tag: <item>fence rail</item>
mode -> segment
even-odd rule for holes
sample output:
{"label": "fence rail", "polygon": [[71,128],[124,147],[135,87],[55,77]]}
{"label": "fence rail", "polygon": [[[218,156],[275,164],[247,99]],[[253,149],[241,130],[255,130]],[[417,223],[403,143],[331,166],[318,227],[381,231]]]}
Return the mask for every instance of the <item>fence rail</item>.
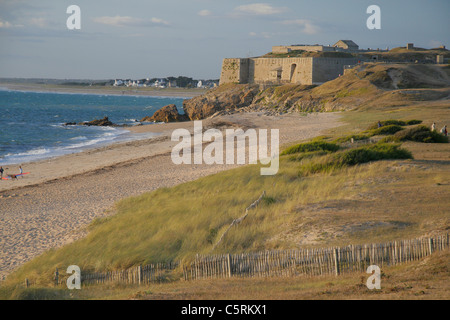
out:
{"label": "fence rail", "polygon": [[[302,276],[339,275],[354,272],[364,272],[369,265],[387,266],[396,265],[419,260],[437,251],[447,250],[450,245],[449,233],[445,235],[408,240],[396,241],[378,244],[352,245],[341,247],[301,249],[278,251],[274,250],[251,253],[214,255],[199,255],[190,263],[172,262],[133,267],[125,270],[118,271],[90,273],[81,271],[81,284],[86,285],[109,283],[134,284],[144,284],[165,282],[180,278],[180,273],[185,281],[204,279],[215,279],[237,277],[247,277]],[[65,285],[68,275],[60,276],[56,269],[54,281],[56,285]],[[32,280],[25,279],[25,286],[27,287],[37,284]]]}

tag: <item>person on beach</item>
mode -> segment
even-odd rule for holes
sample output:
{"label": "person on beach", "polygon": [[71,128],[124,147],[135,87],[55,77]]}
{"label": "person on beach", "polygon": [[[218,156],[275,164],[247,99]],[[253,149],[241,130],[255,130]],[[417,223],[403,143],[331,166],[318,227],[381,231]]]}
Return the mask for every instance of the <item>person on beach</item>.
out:
{"label": "person on beach", "polygon": [[441,133],[445,135],[446,137],[448,135],[447,128],[447,127],[445,124],[444,127],[441,129]]}
{"label": "person on beach", "polygon": [[3,176],[4,169],[0,166],[0,180],[2,180]]}
{"label": "person on beach", "polygon": [[436,131],[436,125],[434,121],[431,127],[431,131]]}
{"label": "person on beach", "polygon": [[23,173],[23,170],[21,166],[19,166],[20,175],[24,174]]}

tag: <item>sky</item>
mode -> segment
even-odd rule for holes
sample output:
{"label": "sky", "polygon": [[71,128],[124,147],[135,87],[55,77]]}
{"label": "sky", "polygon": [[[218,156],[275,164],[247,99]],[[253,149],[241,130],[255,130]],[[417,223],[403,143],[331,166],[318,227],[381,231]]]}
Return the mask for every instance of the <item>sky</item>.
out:
{"label": "sky", "polygon": [[[351,39],[362,48],[392,48],[406,45],[411,41],[416,47],[432,48],[442,45],[450,48],[450,0],[444,0],[305,0],[255,0],[171,0],[149,1],[125,0],[38,0],[0,0],[0,77],[32,78],[81,79],[149,78],[173,76],[187,76],[196,79],[218,79],[223,58],[258,56],[270,52],[273,45],[312,44],[332,45],[341,39]],[[369,5],[378,5],[381,12],[381,29],[368,29],[366,21],[372,14],[366,12]],[[80,29],[69,30],[66,23],[71,14],[66,12],[69,5],[77,5],[80,9]]]}

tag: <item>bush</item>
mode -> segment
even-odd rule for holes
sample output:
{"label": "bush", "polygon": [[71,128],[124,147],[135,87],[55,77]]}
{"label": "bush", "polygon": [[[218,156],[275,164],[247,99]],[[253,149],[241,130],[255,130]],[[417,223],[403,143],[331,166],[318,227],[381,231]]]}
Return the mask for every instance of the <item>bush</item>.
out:
{"label": "bush", "polygon": [[399,125],[391,124],[393,125],[387,125],[376,129],[370,130],[369,134],[373,136],[376,135],[392,135],[404,129]]}
{"label": "bush", "polygon": [[295,145],[285,150],[281,153],[281,155],[285,155],[298,153],[302,152],[323,151],[329,151],[334,152],[338,150],[339,146],[333,143],[329,143],[321,140],[317,140],[311,142],[303,143]]}
{"label": "bush", "polygon": [[[387,120],[381,121],[379,122],[383,125],[382,126],[396,125],[401,126],[405,126],[414,125],[422,123],[422,121],[420,120],[410,120],[404,121],[400,120],[396,120],[390,119],[392,120]],[[378,123],[376,123],[372,125],[367,129],[368,131],[371,130],[378,129]]]}
{"label": "bush", "polygon": [[423,122],[420,120],[410,120],[406,122],[406,125],[409,125],[407,126],[412,125],[420,124]]}
{"label": "bush", "polygon": [[337,153],[325,158],[325,160],[317,163],[312,163],[302,167],[302,173],[312,173],[332,171],[332,170],[341,168],[347,166],[351,166],[368,162],[389,159],[412,159],[412,155],[408,150],[400,148],[400,145],[396,144],[377,144],[356,148]]}
{"label": "bush", "polygon": [[343,143],[351,141],[352,137],[354,141],[366,140],[370,138],[370,135],[362,134],[353,134],[355,135],[351,135],[338,138],[333,141],[335,143]]}
{"label": "bush", "polygon": [[318,157],[326,155],[332,153],[331,151],[326,151],[318,150],[320,151],[304,152],[290,155],[288,159],[290,161],[294,161],[298,162],[303,160],[304,159],[310,159],[314,157]]}
{"label": "bush", "polygon": [[431,131],[428,127],[424,126],[420,126],[412,128],[403,130],[394,134],[394,138],[400,141],[405,141],[407,140],[411,141],[429,143],[448,143],[448,137],[445,136],[435,131]]}

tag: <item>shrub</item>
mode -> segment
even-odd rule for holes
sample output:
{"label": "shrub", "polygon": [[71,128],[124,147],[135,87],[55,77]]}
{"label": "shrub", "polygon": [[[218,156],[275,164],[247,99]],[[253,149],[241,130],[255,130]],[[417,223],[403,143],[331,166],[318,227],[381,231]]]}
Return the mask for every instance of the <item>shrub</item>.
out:
{"label": "shrub", "polygon": [[366,140],[370,138],[370,135],[362,134],[353,134],[355,135],[351,135],[338,138],[333,141],[335,143],[343,143],[351,141],[352,137],[354,141]]}
{"label": "shrub", "polygon": [[369,134],[373,136],[374,135],[391,135],[404,129],[399,125],[391,124],[393,125],[389,125],[383,126],[379,128],[370,130]]}
{"label": "shrub", "polygon": [[317,141],[313,141],[305,143],[298,144],[291,147],[285,150],[281,153],[281,155],[285,155],[303,152],[322,151],[329,151],[334,152],[338,150],[339,146],[333,143],[329,143],[321,140],[315,140]]}
{"label": "shrub", "polygon": [[395,142],[397,143],[402,141],[398,138],[392,135],[389,136],[387,136],[379,140],[378,143],[382,144],[383,143],[388,143]]}
{"label": "shrub", "polygon": [[420,126],[412,128],[406,129],[396,133],[393,137],[401,141],[406,141],[406,140],[418,142],[431,143],[448,143],[448,137],[445,136],[435,131],[431,131],[428,127],[424,126]]}
{"label": "shrub", "polygon": [[326,151],[318,150],[320,151],[304,152],[290,155],[288,159],[290,161],[296,161],[298,162],[303,160],[304,159],[310,159],[314,157],[318,157],[326,155],[332,153],[331,151]]}
{"label": "shrub", "polygon": [[412,155],[408,150],[400,148],[400,145],[396,144],[382,144],[378,143],[378,144],[351,149],[331,155],[320,162],[307,164],[302,167],[302,172],[305,173],[327,172],[347,166],[351,166],[368,162],[389,159],[411,159]]}
{"label": "shrub", "polygon": [[[395,120],[392,119],[388,120],[381,121],[379,122],[383,125],[382,126],[396,125],[401,126],[406,126],[418,124],[422,123],[422,121],[420,120],[409,120],[405,121],[401,120]],[[376,123],[372,125],[367,129],[368,131],[371,130],[378,129],[378,123]]]}
{"label": "shrub", "polygon": [[412,125],[420,124],[423,122],[420,120],[408,120],[406,123],[406,125],[409,125],[407,126]]}

